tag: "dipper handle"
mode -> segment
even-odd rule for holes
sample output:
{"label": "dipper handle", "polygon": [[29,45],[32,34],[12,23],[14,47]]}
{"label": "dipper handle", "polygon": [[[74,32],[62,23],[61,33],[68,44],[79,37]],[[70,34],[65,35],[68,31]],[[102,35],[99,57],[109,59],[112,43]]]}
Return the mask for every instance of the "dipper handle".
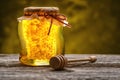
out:
{"label": "dipper handle", "polygon": [[77,62],[88,61],[93,63],[94,62],[97,60],[96,56],[91,56],[88,58],[76,60],[70,60],[67,62]]}

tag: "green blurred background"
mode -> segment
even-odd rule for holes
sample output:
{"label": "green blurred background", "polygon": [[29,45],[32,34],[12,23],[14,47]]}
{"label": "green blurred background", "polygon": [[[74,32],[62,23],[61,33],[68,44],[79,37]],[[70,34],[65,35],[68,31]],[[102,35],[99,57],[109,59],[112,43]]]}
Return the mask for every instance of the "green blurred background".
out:
{"label": "green blurred background", "polygon": [[23,15],[23,11],[24,7],[33,6],[48,6],[52,7],[55,6],[60,8],[60,13],[61,13],[67,16],[69,22],[72,26],[72,28],[64,28],[64,32],[65,44],[65,53],[76,53],[81,54],[90,53],[113,54],[120,54],[120,9],[119,3],[120,5],[120,0],[0,0],[0,53],[19,53],[20,50],[18,36],[17,31],[17,27],[18,21],[17,23],[17,18]]}

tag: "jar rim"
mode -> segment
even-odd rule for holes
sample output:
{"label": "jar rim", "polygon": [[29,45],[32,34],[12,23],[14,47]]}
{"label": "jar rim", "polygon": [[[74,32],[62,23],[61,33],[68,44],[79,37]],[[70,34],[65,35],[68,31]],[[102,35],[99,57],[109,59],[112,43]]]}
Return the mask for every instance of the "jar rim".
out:
{"label": "jar rim", "polygon": [[59,11],[59,8],[57,7],[27,7],[23,9],[25,10],[23,11]]}
{"label": "jar rim", "polygon": [[43,15],[45,13],[49,14],[47,13],[51,14],[55,14],[53,13],[57,14],[59,12],[59,8],[57,7],[27,7],[25,8],[24,9],[24,16],[30,16],[34,13],[36,13],[39,17],[39,15]]}

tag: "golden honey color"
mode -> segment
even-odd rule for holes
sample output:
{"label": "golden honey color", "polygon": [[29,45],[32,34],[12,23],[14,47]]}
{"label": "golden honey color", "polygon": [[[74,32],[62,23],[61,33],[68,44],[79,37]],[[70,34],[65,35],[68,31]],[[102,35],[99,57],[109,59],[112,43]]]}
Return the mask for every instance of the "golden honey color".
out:
{"label": "golden honey color", "polygon": [[[51,29],[50,28],[51,21],[50,23],[51,18],[48,19],[44,17],[40,17],[40,19],[35,18],[28,20],[30,19],[24,19],[20,21],[19,22],[18,27],[18,31],[21,44],[21,45],[20,62],[26,65],[35,66],[40,66],[49,65],[49,62],[50,58],[56,55],[60,54],[64,54],[64,42],[62,34],[62,28],[63,30],[62,24],[57,21],[58,20],[53,19],[53,21]],[[48,35],[49,30],[50,29],[50,33]]]}

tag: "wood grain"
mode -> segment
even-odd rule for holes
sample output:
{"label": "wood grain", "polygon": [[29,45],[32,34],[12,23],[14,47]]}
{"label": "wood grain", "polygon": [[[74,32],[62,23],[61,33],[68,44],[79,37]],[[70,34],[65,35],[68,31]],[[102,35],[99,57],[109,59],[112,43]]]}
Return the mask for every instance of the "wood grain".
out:
{"label": "wood grain", "polygon": [[94,63],[90,63],[86,62],[82,63],[76,63],[68,65],[65,69],[66,70],[59,71],[55,71],[50,67],[33,67],[27,66],[20,64],[19,59],[19,55],[17,54],[0,54],[0,80],[119,80],[120,78],[120,55],[110,55],[92,54],[70,54],[64,55],[69,59],[74,59],[85,58],[93,55],[98,57],[97,61]]}

